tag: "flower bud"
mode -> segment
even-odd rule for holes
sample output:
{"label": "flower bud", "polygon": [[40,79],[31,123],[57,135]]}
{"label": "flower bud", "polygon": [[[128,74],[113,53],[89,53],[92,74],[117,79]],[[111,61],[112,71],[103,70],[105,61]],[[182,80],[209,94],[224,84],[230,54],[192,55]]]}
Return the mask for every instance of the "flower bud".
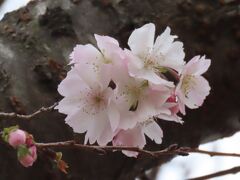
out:
{"label": "flower bud", "polygon": [[25,144],[26,138],[26,133],[22,130],[18,129],[9,133],[8,142],[11,146],[15,148],[20,145]]}
{"label": "flower bud", "polygon": [[36,161],[37,157],[37,150],[36,146],[31,146],[33,147],[28,148],[29,153],[28,153],[24,156],[19,158],[19,162],[25,167],[29,167],[32,166],[35,161]]}
{"label": "flower bud", "polygon": [[172,102],[170,103],[175,102],[173,103],[177,102],[177,98],[175,94],[172,94],[167,100],[167,102]]}
{"label": "flower bud", "polygon": [[27,135],[29,136],[27,136],[25,144],[29,147],[33,146],[34,144],[33,136],[29,134]]}

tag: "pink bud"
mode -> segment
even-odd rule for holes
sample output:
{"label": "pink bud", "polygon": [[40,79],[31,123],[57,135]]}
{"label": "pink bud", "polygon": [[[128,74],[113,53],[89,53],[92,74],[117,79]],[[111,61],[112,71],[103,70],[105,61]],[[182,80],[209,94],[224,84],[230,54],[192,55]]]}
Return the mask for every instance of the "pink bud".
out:
{"label": "pink bud", "polygon": [[177,114],[179,111],[179,105],[178,105],[171,107],[170,110],[172,113],[173,114]]}
{"label": "pink bud", "polygon": [[28,146],[26,147],[29,147],[34,145],[33,137],[30,135],[28,135],[27,139],[26,137],[26,142],[24,143]]}
{"label": "pink bud", "polygon": [[174,94],[170,96],[167,100],[167,102],[177,102],[177,99],[176,94],[175,96]]}
{"label": "pink bud", "polygon": [[[172,94],[167,100],[167,102],[172,103],[177,103],[178,102],[177,96],[174,94]],[[169,108],[172,113],[173,114],[177,114],[179,111],[179,105],[177,104],[176,105],[170,108]]]}
{"label": "pink bud", "polygon": [[8,142],[11,146],[15,148],[20,145],[25,144],[26,138],[26,134],[23,130],[17,129],[17,130],[10,132],[8,140]]}
{"label": "pink bud", "polygon": [[20,159],[19,160],[21,164],[25,167],[27,167],[32,166],[35,161],[36,161],[37,157],[37,150],[36,146],[33,146],[28,149],[29,150],[29,154],[28,154]]}

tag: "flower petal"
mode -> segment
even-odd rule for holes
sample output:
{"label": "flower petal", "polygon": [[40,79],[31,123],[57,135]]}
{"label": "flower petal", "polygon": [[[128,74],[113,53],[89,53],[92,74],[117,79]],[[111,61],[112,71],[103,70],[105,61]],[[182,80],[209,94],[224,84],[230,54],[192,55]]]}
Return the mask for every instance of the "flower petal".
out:
{"label": "flower petal", "polygon": [[89,127],[92,122],[92,120],[90,116],[81,109],[77,109],[72,112],[72,113],[67,116],[65,120],[68,125],[73,128],[73,131],[77,133],[82,133],[86,132],[89,128]]}
{"label": "flower petal", "polygon": [[72,64],[79,63],[83,63],[87,61],[93,62],[97,60],[95,59],[99,59],[100,56],[101,58],[101,54],[94,46],[90,44],[85,44],[87,45],[79,45],[75,46],[71,55],[70,54],[70,58],[73,60],[69,63]]}
{"label": "flower petal", "polygon": [[124,54],[122,49],[119,46],[119,44],[117,40],[111,37],[107,36],[102,36],[95,34],[95,38],[97,42],[97,44],[100,50],[103,55],[104,59],[104,63],[109,64],[121,64],[124,58]]}
{"label": "flower petal", "polygon": [[209,95],[210,87],[208,82],[204,77],[200,76],[199,77],[195,77],[194,80],[195,85],[194,86],[188,93],[183,100],[183,101],[189,108],[193,109],[197,108],[202,105],[207,95]]}
{"label": "flower petal", "polygon": [[104,128],[97,141],[100,146],[102,146],[106,145],[111,141],[112,141],[114,134],[112,130],[109,122],[107,121],[105,121],[105,125]]}
{"label": "flower petal", "polygon": [[145,124],[143,130],[143,131],[151,140],[157,142],[155,143],[160,144],[162,143],[163,133],[162,129],[160,127],[155,121],[151,121],[151,122]]}
{"label": "flower petal", "polygon": [[164,54],[168,51],[172,44],[175,38],[176,38],[178,37],[174,35],[170,35],[171,30],[168,26],[163,33],[159,36],[156,39],[153,49],[153,53],[156,54],[160,54],[160,53]]}
{"label": "flower petal", "polygon": [[97,42],[97,44],[99,48],[101,51],[102,52],[106,51],[109,46],[108,45],[110,44],[115,46],[119,46],[119,44],[117,40],[111,37],[107,36],[103,36],[95,34],[94,35]]}
{"label": "flower petal", "polygon": [[120,114],[115,104],[114,103],[110,103],[110,104],[107,109],[108,111],[108,116],[112,130],[113,131],[115,131],[117,128],[119,124],[120,118]]}
{"label": "flower petal", "polygon": [[97,114],[92,117],[92,122],[89,127],[85,138],[87,137],[89,139],[89,143],[92,144],[93,144],[97,141],[99,145],[105,145],[112,140],[113,136],[113,132],[111,129],[111,128],[110,124],[108,120],[107,113],[104,111],[101,112]]}
{"label": "flower petal", "polygon": [[145,25],[140,28],[134,30],[130,36],[128,42],[128,44],[130,48],[134,54],[139,56],[140,57],[145,57],[151,50],[153,46],[154,39],[155,33],[155,25],[151,23]]}
{"label": "flower petal", "polygon": [[179,72],[181,72],[185,63],[184,59],[185,55],[184,51],[183,50],[183,43],[181,42],[175,41],[177,42],[172,43],[171,47],[169,49],[165,55],[163,56],[166,56],[166,60],[162,62],[161,63],[162,66],[171,68]]}
{"label": "flower petal", "polygon": [[[142,129],[140,125],[137,125],[135,128],[126,130],[120,130],[116,136],[114,137],[113,141],[113,145],[120,146],[127,146],[143,148],[145,146],[146,142],[145,136],[144,135],[142,131]],[[137,157],[138,153],[137,152],[127,151],[122,151],[124,154],[130,157]]]}
{"label": "flower petal", "polygon": [[183,73],[185,74],[198,75],[198,76],[201,75],[207,71],[210,66],[211,62],[211,60],[209,59],[205,59],[205,56],[204,56],[200,58],[200,56],[196,56],[192,58],[187,64],[184,72]]}
{"label": "flower petal", "polygon": [[174,39],[178,36],[174,36],[170,35],[170,29],[168,26],[163,33],[159,36],[157,37],[152,53],[152,57],[155,58],[160,67],[168,67],[173,69],[179,72],[180,71],[182,70],[184,64],[185,64],[184,60],[185,54],[183,50],[183,43],[178,41],[174,42],[173,43]]}
{"label": "flower petal", "polygon": [[70,97],[66,97],[62,99],[55,108],[56,110],[57,108],[59,112],[65,114],[69,114],[73,112],[74,110],[78,109],[82,106],[82,102],[78,99],[80,98]]}
{"label": "flower petal", "polygon": [[[87,88],[87,86],[84,81],[80,78],[76,71],[76,69],[72,68],[67,74],[66,78],[59,84],[58,88],[58,92],[63,96],[79,96],[84,88]],[[76,83],[77,81],[77,85]]]}
{"label": "flower petal", "polygon": [[95,87],[96,84],[99,84],[99,80],[101,80],[99,74],[101,71],[101,67],[103,63],[103,57],[101,53],[94,47],[91,45],[79,45],[74,48],[74,50],[76,55],[74,57],[72,62],[75,63],[73,68],[77,70],[76,71],[81,78],[88,86],[92,88]]}
{"label": "flower petal", "polygon": [[165,85],[169,87],[174,87],[174,86],[173,82],[169,81],[166,80],[162,78],[154,72],[152,70],[142,69],[141,70],[134,72],[135,73],[131,75],[134,77],[140,78],[150,81],[152,83],[160,85],[159,84]]}

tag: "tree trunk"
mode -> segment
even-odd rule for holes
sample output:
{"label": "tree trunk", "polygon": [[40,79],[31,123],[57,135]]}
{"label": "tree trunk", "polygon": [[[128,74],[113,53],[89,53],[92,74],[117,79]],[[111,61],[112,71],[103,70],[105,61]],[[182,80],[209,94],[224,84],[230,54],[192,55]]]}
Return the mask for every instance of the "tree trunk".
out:
{"label": "tree trunk", "polygon": [[[26,7],[8,14],[0,23],[0,111],[24,113],[30,113],[43,106],[50,105],[61,99],[57,92],[57,86],[64,77],[68,68],[69,54],[77,43],[81,44],[94,43],[93,34],[110,35],[120,40],[122,47],[126,46],[127,38],[133,29],[142,25],[147,22],[152,22],[156,24],[158,34],[162,32],[166,26],[171,26],[173,34],[177,34],[179,38],[184,44],[187,60],[197,54],[203,54],[212,59],[212,65],[206,76],[212,88],[210,95],[200,109],[189,111],[184,119],[184,125],[158,120],[164,131],[163,144],[157,145],[149,140],[146,150],[158,150],[175,143],[181,146],[190,146],[195,147],[202,143],[231,135],[240,129],[240,60],[239,56],[240,42],[240,17],[238,9],[238,1],[228,2],[214,0],[184,1],[180,2],[176,0],[77,0],[43,0],[29,3]],[[49,163],[44,157],[40,156],[34,166],[27,169],[22,167],[17,161],[16,151],[1,142],[0,155],[0,179],[34,179],[38,180],[49,179],[69,179],[73,180],[86,179],[101,179],[105,180],[112,179],[132,179],[143,174],[146,170],[158,166],[173,157],[163,157],[157,160],[141,156],[137,159],[126,157],[119,152],[108,153],[104,155],[100,155],[95,152],[90,152],[71,149],[60,149],[63,153],[63,158],[70,166],[68,175],[62,174]],[[23,129],[33,134],[37,142],[51,142],[67,140],[75,138],[82,142],[83,136],[73,134],[72,129],[64,123],[65,116],[55,112],[50,112],[39,115],[31,121],[0,119],[1,128],[17,124]]]}

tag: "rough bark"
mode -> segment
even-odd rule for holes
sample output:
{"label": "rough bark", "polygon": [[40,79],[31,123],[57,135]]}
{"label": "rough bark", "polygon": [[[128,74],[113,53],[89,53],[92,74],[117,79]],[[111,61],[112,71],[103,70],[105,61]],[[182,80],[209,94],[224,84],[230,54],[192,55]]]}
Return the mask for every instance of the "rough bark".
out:
{"label": "rough bark", "polygon": [[[113,36],[121,41],[122,46],[126,46],[127,38],[133,29],[147,22],[155,22],[158,34],[167,26],[171,27],[173,33],[178,35],[180,40],[185,43],[186,60],[197,54],[205,54],[213,60],[210,70],[206,75],[212,87],[211,94],[207,99],[203,107],[197,110],[189,111],[184,119],[186,124],[182,125],[159,120],[159,122],[164,131],[163,145],[157,145],[149,141],[147,149],[154,150],[163,148],[174,143],[185,146],[197,146],[201,143],[231,135],[240,129],[240,85],[239,81],[240,75],[240,60],[239,56],[240,44],[240,28],[239,1],[234,1],[230,3],[214,0],[194,1],[158,0],[44,0],[36,2],[32,2],[22,9],[8,14],[0,23],[0,98],[0,110],[7,112],[15,111],[19,113],[29,113],[43,106],[50,105],[61,98],[56,91],[57,84],[64,78],[69,60],[68,56],[76,43],[95,43],[93,37],[94,33]],[[38,180],[47,179],[132,179],[150,169],[167,161],[171,157],[164,157],[158,160],[141,157],[136,159],[127,157],[117,152],[101,155],[91,152],[75,150],[63,150],[64,160],[70,164],[69,175],[63,175],[41,156],[38,161],[33,167],[26,169],[17,163],[15,151],[1,142],[0,159],[0,179],[34,179]],[[32,133],[38,142],[49,142],[67,140],[75,138],[82,142],[82,136],[73,134],[72,129],[64,123],[64,116],[56,112],[52,113],[44,113],[31,121],[0,119],[0,128],[17,124],[22,128]]]}

